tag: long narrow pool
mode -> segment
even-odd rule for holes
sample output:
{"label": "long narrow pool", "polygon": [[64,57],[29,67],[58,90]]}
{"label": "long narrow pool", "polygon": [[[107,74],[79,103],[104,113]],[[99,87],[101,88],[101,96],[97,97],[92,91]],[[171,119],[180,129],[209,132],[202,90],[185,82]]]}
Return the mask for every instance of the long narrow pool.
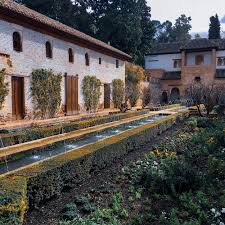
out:
{"label": "long narrow pool", "polygon": [[168,115],[157,115],[153,116],[134,121],[129,122],[115,127],[106,129],[97,133],[95,132],[87,135],[78,140],[74,141],[69,140],[69,141],[60,142],[58,146],[54,148],[50,148],[46,150],[41,151],[36,151],[35,153],[26,155],[21,158],[14,161],[7,162],[7,158],[6,160],[4,164],[3,162],[0,166],[0,174],[3,174],[20,168],[34,163],[43,160],[60,154],[74,149],[74,150],[82,147],[89,144],[92,144],[105,138],[114,136],[128,130],[136,128],[136,127],[144,125],[148,123],[152,123],[161,119],[167,116]]}

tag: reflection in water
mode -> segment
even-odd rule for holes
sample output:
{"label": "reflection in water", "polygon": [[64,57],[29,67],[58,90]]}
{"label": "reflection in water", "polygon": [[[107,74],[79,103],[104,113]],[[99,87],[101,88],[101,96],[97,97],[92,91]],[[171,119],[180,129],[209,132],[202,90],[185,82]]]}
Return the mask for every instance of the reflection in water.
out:
{"label": "reflection in water", "polygon": [[119,125],[119,126],[111,128],[98,132],[98,134],[94,133],[87,135],[84,137],[80,139],[73,142],[70,141],[70,143],[66,144],[67,140],[64,141],[60,143],[58,147],[48,149],[48,150],[36,152],[33,156],[28,155],[14,161],[8,162],[8,169],[6,164],[4,164],[0,165],[0,174],[3,174],[7,172],[7,168],[10,172],[11,171],[30,164],[52,157],[65,152],[79,148],[85,145],[94,143],[107,137],[110,137],[130,129],[136,128],[136,127],[159,120],[167,116],[163,115],[158,115],[153,117],[141,119],[136,121],[132,121],[128,123]]}

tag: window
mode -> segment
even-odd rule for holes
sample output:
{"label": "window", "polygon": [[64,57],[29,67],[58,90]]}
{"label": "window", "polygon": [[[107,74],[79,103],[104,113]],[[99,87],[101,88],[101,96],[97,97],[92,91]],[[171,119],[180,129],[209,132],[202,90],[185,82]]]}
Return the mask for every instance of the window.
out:
{"label": "window", "polygon": [[90,65],[90,61],[88,53],[86,53],[85,56],[85,62],[86,66],[89,66]]}
{"label": "window", "polygon": [[218,58],[217,63],[218,66],[222,66],[223,61],[222,58]]}
{"label": "window", "polygon": [[22,42],[20,33],[16,32],[14,32],[13,35],[13,49],[18,52],[22,52]]}
{"label": "window", "polygon": [[217,66],[225,66],[225,57],[219,57],[217,60]]}
{"label": "window", "polygon": [[204,56],[202,55],[196,55],[195,60],[195,64],[198,65],[203,65],[204,63]]}
{"label": "window", "polygon": [[46,57],[48,58],[52,58],[53,56],[52,51],[52,47],[50,42],[48,40],[46,43]]}
{"label": "window", "polygon": [[201,78],[199,77],[195,77],[195,81],[198,82],[202,81],[201,80]]}
{"label": "window", "polygon": [[175,58],[173,67],[176,68],[181,68],[181,59],[176,59]]}
{"label": "window", "polygon": [[68,51],[69,61],[70,63],[74,63],[74,56],[73,51],[70,47]]}
{"label": "window", "polygon": [[116,68],[119,68],[119,60],[116,60]]}
{"label": "window", "polygon": [[99,65],[103,64],[102,63],[102,59],[100,57],[99,59]]}

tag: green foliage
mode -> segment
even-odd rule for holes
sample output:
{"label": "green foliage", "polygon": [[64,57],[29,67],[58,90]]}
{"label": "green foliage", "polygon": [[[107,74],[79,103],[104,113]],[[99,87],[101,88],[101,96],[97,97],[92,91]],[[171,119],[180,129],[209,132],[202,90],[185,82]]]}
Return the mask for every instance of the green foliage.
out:
{"label": "green foliage", "polygon": [[8,89],[8,83],[5,83],[5,71],[4,69],[0,71],[0,109],[2,109],[3,104],[7,95],[8,95],[9,90]]}
{"label": "green foliage", "polygon": [[131,0],[123,1],[116,0],[110,1],[99,1],[89,0],[85,1],[77,0],[72,1],[68,0],[57,1],[49,0],[16,0],[39,12],[70,26],[101,40],[107,43],[110,42],[112,46],[120,49],[133,56],[134,62],[144,66],[144,55],[150,51],[154,34],[154,28],[151,19],[151,9],[146,0],[141,0],[135,1]]}
{"label": "green foliage", "polygon": [[124,86],[124,82],[122,80],[118,79],[114,79],[112,82],[113,90],[112,89],[112,94],[114,106],[116,108],[120,108],[124,100],[125,90]]}
{"label": "green foliage", "polygon": [[144,107],[148,106],[151,102],[152,98],[153,98],[151,89],[150,84],[149,86],[144,88],[143,90],[142,97],[142,103],[143,107]]}
{"label": "green foliage", "polygon": [[175,24],[173,25],[170,21],[166,21],[161,24],[159,21],[153,21],[155,28],[156,32],[155,37],[156,42],[161,43],[167,43],[171,42],[180,41],[185,42],[191,39],[190,31],[192,26],[191,27],[190,21],[191,23],[191,17],[187,17],[186,15],[182,14],[178,19],[177,17]]}
{"label": "green foliage", "polygon": [[217,14],[214,16],[210,17],[209,33],[208,35],[209,39],[221,39],[221,35],[220,33],[221,29],[221,25]]}
{"label": "green foliage", "polygon": [[145,185],[150,188],[152,192],[154,192],[162,194],[171,194],[176,195],[177,193],[181,193],[187,191],[189,191],[198,187],[199,187],[200,181],[200,174],[198,174],[196,170],[195,170],[188,164],[182,160],[178,160],[173,158],[167,158],[162,160],[160,165],[158,166],[160,167],[151,167],[148,171],[146,177],[144,178],[145,182]]}
{"label": "green foliage", "polygon": [[201,118],[198,118],[197,121],[197,126],[200,128],[211,128],[215,127],[215,125],[211,119],[207,118],[203,118],[205,117]]}
{"label": "green foliage", "polygon": [[60,74],[56,74],[51,70],[41,69],[37,69],[39,70],[34,70],[32,73],[31,88],[31,96],[36,109],[35,116],[37,116],[43,118],[50,118],[55,117],[61,103],[61,87],[62,75]]}
{"label": "green foliage", "polygon": [[85,106],[87,110],[87,111],[94,112],[97,110],[101,94],[101,90],[100,89],[101,85],[101,81],[94,76],[85,76],[83,80],[82,89],[83,94],[84,98]]}

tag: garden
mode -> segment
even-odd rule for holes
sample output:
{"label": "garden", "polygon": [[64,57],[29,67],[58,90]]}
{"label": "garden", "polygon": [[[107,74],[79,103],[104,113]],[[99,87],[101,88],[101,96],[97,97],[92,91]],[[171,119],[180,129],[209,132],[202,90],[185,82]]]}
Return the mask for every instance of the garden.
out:
{"label": "garden", "polygon": [[192,117],[185,122],[185,126],[167,135],[162,143],[154,145],[152,150],[147,153],[144,158],[131,163],[124,167],[118,172],[116,177],[106,184],[92,189],[79,195],[74,194],[73,198],[66,202],[58,217],[58,225],[139,225],[143,224],[164,225],[195,225],[208,224],[223,225],[225,221],[225,154],[224,131],[224,119],[213,119]]}

